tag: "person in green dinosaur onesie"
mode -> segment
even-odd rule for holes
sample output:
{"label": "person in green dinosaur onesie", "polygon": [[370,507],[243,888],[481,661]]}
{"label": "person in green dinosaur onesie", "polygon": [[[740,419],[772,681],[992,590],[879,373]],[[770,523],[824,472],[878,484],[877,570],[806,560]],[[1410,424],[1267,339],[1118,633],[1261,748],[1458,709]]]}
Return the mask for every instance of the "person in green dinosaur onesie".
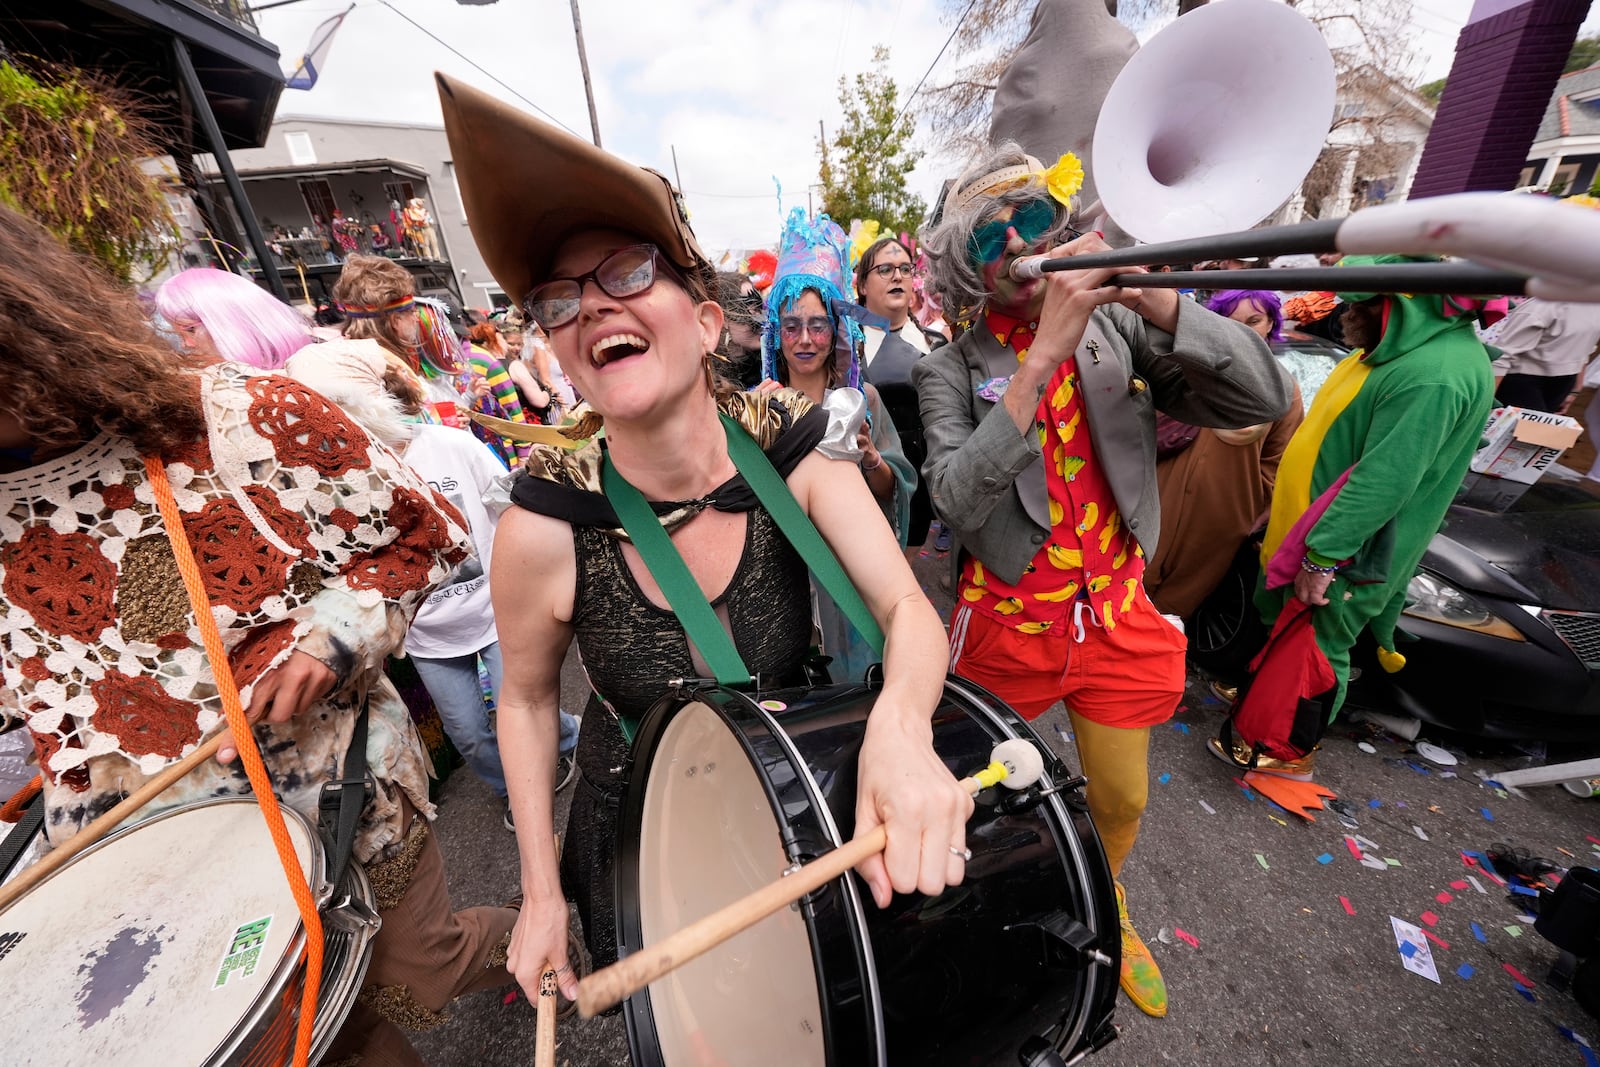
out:
{"label": "person in green dinosaur onesie", "polygon": [[[1337,679],[1329,710],[1329,722],[1344,702],[1352,648],[1363,629],[1371,630],[1383,669],[1393,672],[1404,666],[1404,657],[1395,651],[1395,632],[1409,582],[1458,489],[1485,428],[1494,387],[1488,351],[1475,335],[1472,303],[1438,295],[1340,293],[1348,306],[1341,328],[1354,351],[1332,371],[1284,454],[1273,496],[1256,602],[1269,629],[1291,597],[1310,605],[1316,642]],[[1291,761],[1260,757],[1256,769],[1310,781],[1313,754]],[[1224,761],[1248,763],[1250,747],[1235,740],[1232,753],[1215,737],[1208,745]],[[1343,267],[1407,262],[1408,256],[1345,257]]]}

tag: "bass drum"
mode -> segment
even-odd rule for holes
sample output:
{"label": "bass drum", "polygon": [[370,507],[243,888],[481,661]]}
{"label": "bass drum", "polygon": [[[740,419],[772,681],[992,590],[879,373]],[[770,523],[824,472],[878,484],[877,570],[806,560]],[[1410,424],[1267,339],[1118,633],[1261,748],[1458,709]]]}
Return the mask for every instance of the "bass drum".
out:
{"label": "bass drum", "polygon": [[[987,766],[996,743],[1024,737],[1045,757],[1041,783],[1019,794],[997,787],[981,794],[966,837],[972,854],[963,884],[938,896],[900,895],[880,911],[852,873],[675,970],[626,1002],[625,1015],[635,1063],[642,1065],[909,1065],[1050,1064],[1097,1049],[1116,1035],[1111,1019],[1118,982],[1120,936],[1113,884],[1077,780],[1019,716],[978,686],[951,677],[934,718],[934,748],[953,774],[963,778]],[[755,698],[716,685],[684,690],[658,701],[641,723],[619,825],[618,936],[625,956],[781,877],[786,869],[836,847],[853,835],[858,752],[877,688],[869,685],[763,692]]]}

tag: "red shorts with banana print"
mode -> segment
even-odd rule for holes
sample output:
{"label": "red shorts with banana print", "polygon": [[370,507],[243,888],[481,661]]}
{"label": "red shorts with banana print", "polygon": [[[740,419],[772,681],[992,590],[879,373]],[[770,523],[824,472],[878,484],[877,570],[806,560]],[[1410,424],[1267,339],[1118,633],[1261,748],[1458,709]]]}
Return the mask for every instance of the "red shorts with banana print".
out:
{"label": "red shorts with banana print", "polygon": [[1076,601],[1066,626],[1054,626],[1042,633],[1025,633],[1009,627],[990,614],[958,601],[950,623],[951,672],[985,687],[1030,721],[1060,700],[1091,721],[1107,726],[1134,728],[1155,725],[1170,719],[1184,690],[1186,637],[1154,608],[1141,587],[1128,612],[1117,617],[1114,630],[1107,631],[1084,600]]}

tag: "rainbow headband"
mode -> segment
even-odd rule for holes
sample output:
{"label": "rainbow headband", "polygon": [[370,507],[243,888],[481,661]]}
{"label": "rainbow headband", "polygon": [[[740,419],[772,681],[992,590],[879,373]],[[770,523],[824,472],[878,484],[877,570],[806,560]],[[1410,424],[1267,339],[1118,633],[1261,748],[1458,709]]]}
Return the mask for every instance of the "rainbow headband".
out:
{"label": "rainbow headband", "polygon": [[374,319],[390,314],[415,309],[415,302],[413,296],[407,296],[380,306],[351,305],[335,302],[335,306],[345,317],[353,319]]}

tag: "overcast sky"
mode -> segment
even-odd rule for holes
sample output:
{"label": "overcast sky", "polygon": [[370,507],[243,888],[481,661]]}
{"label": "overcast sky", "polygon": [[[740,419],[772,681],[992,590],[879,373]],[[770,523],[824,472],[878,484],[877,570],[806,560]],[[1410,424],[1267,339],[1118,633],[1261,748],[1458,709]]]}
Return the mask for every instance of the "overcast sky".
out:
{"label": "overcast sky", "polygon": [[[806,202],[807,186],[816,181],[818,119],[832,132],[838,120],[837,79],[867,68],[875,44],[891,47],[891,69],[903,96],[921,79],[951,31],[941,0],[820,0],[735,3],[721,0],[582,0],[583,26],[604,147],[671,175],[673,146],[696,232],[708,251],[770,244],[782,224],[774,178],[782,185],[784,209]],[[436,68],[528,107],[396,12],[401,12],[585,138],[589,128],[568,0],[504,0],[484,6],[464,6],[453,0],[389,0],[360,0],[338,35],[313,91],[284,90],[278,114],[439,123],[440,113],[431,75]],[[1471,0],[1412,0],[1417,82],[1448,74],[1456,37],[1471,8]],[[287,69],[304,50],[317,24],[348,6],[348,0],[308,0],[257,14],[261,33],[279,47]],[[928,199],[959,162],[930,152],[913,177],[913,186]],[[933,71],[928,84],[936,84],[964,62],[951,48]]]}

